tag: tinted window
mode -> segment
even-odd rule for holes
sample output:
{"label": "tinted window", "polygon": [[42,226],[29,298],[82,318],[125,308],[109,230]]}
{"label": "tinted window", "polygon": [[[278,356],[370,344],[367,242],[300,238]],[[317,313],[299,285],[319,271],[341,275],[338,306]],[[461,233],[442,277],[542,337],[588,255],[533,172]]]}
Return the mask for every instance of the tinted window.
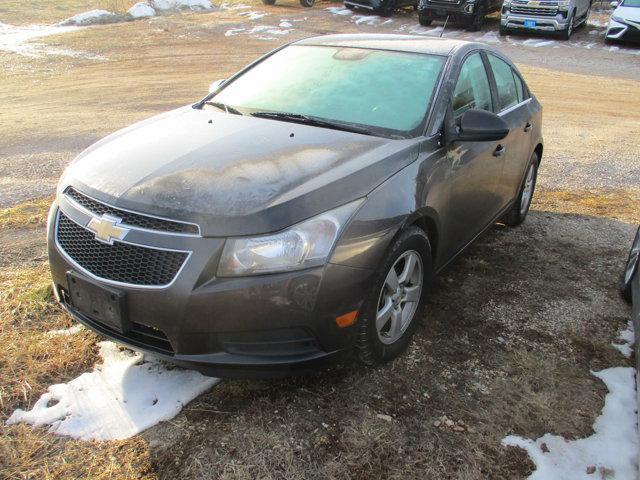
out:
{"label": "tinted window", "polygon": [[506,109],[519,103],[517,90],[513,72],[511,67],[504,61],[492,55],[488,55],[490,64],[495,78],[500,104],[500,110]]}
{"label": "tinted window", "polygon": [[283,49],[264,60],[224,87],[214,100],[245,111],[274,111],[306,115],[336,121],[347,122],[404,133],[413,132],[423,123],[446,57],[413,53],[353,48],[294,45]]}
{"label": "tinted window", "polygon": [[479,53],[475,53],[468,57],[462,67],[453,95],[453,105],[454,117],[458,117],[466,111],[470,109],[475,109],[492,111],[491,91],[485,68]]}

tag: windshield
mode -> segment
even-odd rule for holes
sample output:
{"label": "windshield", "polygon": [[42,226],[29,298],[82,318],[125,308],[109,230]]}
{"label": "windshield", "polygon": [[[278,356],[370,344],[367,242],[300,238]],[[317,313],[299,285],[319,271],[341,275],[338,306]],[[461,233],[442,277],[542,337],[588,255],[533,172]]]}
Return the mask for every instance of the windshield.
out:
{"label": "windshield", "polygon": [[296,45],[287,47],[264,60],[227,85],[211,100],[239,110],[252,113],[260,111],[283,112],[319,118],[327,120],[364,126],[382,135],[395,133],[404,136],[413,136],[420,133],[444,62],[445,57],[411,53],[353,48]]}
{"label": "windshield", "polygon": [[640,7],[640,0],[623,0],[623,3],[622,1],[621,6],[628,7]]}

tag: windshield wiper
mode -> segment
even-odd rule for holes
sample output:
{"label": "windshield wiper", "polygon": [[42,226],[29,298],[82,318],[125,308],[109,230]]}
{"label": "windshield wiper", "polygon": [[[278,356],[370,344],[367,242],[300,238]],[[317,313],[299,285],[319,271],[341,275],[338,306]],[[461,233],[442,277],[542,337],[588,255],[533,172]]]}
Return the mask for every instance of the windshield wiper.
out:
{"label": "windshield wiper", "polygon": [[253,112],[249,115],[256,117],[267,118],[322,127],[368,135],[375,135],[372,131],[366,128],[358,126],[353,124],[327,120],[305,115],[292,113],[269,111],[260,111],[256,112]]}
{"label": "windshield wiper", "polygon": [[205,101],[203,104],[210,105],[225,111],[227,113],[229,113],[237,115],[244,115],[239,110],[233,107],[220,102]]}

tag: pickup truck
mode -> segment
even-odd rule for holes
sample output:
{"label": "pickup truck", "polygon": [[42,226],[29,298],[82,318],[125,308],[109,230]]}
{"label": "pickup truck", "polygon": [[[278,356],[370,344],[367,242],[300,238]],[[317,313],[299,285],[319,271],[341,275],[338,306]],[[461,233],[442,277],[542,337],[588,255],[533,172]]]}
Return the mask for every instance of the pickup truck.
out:
{"label": "pickup truck", "polygon": [[513,31],[533,31],[554,33],[566,40],[570,38],[576,27],[586,24],[590,12],[592,0],[505,0],[501,8],[500,34],[505,35]]}

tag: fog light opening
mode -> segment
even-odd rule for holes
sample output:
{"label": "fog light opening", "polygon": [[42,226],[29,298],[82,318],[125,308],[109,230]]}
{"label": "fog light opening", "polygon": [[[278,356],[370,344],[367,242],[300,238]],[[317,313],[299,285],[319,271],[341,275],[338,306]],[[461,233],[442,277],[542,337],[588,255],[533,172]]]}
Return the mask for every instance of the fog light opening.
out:
{"label": "fog light opening", "polygon": [[358,310],[355,310],[340,316],[336,318],[336,324],[341,328],[345,328],[350,326],[356,323],[358,315]]}

